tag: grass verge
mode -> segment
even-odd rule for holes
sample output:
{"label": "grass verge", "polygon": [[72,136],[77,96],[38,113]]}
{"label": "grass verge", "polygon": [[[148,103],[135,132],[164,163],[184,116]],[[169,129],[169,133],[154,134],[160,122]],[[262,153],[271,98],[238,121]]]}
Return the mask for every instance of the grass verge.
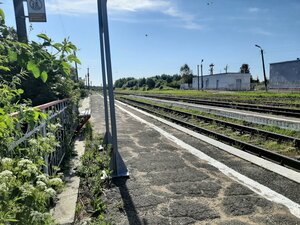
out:
{"label": "grass verge", "polygon": [[81,224],[84,222],[85,224],[106,225],[111,223],[106,220],[105,213],[106,215],[106,204],[102,199],[103,191],[109,187],[109,183],[110,181],[109,177],[111,172],[109,169],[110,157],[110,146],[106,147],[102,150],[100,148],[103,144],[103,136],[93,136],[91,124],[87,123],[84,131],[85,139],[85,152],[81,159],[81,164],[78,170],[78,174],[80,177],[80,184],[79,195],[77,204],[76,209],[76,217],[75,224]]}

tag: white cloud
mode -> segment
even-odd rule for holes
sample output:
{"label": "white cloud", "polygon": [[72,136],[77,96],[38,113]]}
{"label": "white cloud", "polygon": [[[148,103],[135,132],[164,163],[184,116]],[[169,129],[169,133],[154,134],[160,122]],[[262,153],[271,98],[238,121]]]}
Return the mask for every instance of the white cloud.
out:
{"label": "white cloud", "polygon": [[108,8],[113,10],[120,11],[129,11],[148,10],[159,10],[163,8],[169,7],[172,4],[168,1],[164,0],[108,0]]}
{"label": "white cloud", "polygon": [[[143,11],[155,11],[171,17],[176,19],[180,21],[179,26],[188,29],[202,29],[203,27],[195,21],[194,16],[184,12],[178,10],[174,4],[171,0],[108,0],[108,8],[109,12],[113,12],[115,14],[119,12],[123,14],[136,12]],[[85,14],[93,14],[97,13],[97,0],[63,0],[65,1],[57,0],[48,0],[46,3],[47,11],[51,14],[62,14],[66,15],[75,16]],[[125,22],[128,20],[126,18],[122,20]],[[129,20],[132,22],[132,19]]]}
{"label": "white cloud", "polygon": [[270,32],[261,28],[254,28],[249,30],[251,33],[265,36],[270,36],[274,34]]}
{"label": "white cloud", "polygon": [[260,9],[255,7],[252,7],[247,10],[251,13],[255,13],[260,11]]}
{"label": "white cloud", "polygon": [[65,1],[57,0],[49,0],[51,1],[46,1],[46,11],[52,14],[58,14],[71,15],[75,16],[81,14],[92,14],[97,13],[97,2],[94,0],[63,0]]}

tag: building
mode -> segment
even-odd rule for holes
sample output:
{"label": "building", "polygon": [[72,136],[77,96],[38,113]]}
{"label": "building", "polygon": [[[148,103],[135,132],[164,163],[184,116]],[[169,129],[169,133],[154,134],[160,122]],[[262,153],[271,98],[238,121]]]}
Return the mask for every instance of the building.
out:
{"label": "building", "polygon": [[275,63],[271,63],[270,66],[270,83],[269,88],[272,89],[300,89],[300,60],[299,59],[292,61],[288,61]]}
{"label": "building", "polygon": [[[249,73],[221,73],[219,74],[207,75],[203,76],[203,89],[208,90],[226,90],[245,91],[250,90],[250,82],[251,74]],[[198,76],[194,76],[193,78],[192,89],[198,89]],[[200,75],[199,82],[199,86],[201,90],[201,77]]]}

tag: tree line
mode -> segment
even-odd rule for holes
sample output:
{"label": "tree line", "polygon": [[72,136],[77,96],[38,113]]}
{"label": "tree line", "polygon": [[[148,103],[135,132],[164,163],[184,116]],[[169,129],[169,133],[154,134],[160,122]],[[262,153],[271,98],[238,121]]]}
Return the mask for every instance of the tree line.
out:
{"label": "tree line", "polygon": [[[121,88],[125,89],[127,88],[133,90],[137,90],[141,88],[144,90],[149,90],[155,88],[163,89],[164,88],[170,88],[179,89],[181,84],[187,83],[190,84],[193,82],[193,72],[187,64],[185,64],[180,67],[180,74],[169,75],[165,74],[153,76],[148,78],[142,77],[144,78],[137,78],[131,77],[125,78],[121,78],[115,81],[115,85],[114,83],[115,88]],[[243,64],[240,68],[240,73],[250,73],[250,69],[248,64]],[[251,82],[254,81],[251,77]]]}
{"label": "tree line", "polygon": [[193,73],[189,66],[185,63],[180,69],[180,74],[169,75],[165,74],[153,76],[148,78],[142,77],[144,78],[137,78],[131,77],[125,78],[121,78],[115,81],[115,85],[114,83],[115,88],[121,88],[125,89],[127,88],[135,90],[142,88],[145,90],[147,90],[155,88],[163,89],[164,88],[170,88],[179,89],[181,84],[186,83],[192,83]]}

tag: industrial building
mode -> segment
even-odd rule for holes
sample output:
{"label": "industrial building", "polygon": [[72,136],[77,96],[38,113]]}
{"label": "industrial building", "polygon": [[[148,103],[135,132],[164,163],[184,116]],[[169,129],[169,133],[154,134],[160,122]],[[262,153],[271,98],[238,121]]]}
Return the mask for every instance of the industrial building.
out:
{"label": "industrial building", "polygon": [[[218,74],[208,75],[204,75],[203,78],[203,89],[208,90],[223,90],[242,91],[246,91],[250,90],[251,85],[250,84],[251,73],[220,73]],[[193,78],[192,89],[198,89],[198,76],[194,76]],[[201,90],[202,84],[201,86],[202,80],[200,75],[199,82],[199,87]]]}
{"label": "industrial building", "polygon": [[297,60],[274,63],[270,63],[270,83],[269,88],[272,89],[300,89],[300,61],[298,58]]}

